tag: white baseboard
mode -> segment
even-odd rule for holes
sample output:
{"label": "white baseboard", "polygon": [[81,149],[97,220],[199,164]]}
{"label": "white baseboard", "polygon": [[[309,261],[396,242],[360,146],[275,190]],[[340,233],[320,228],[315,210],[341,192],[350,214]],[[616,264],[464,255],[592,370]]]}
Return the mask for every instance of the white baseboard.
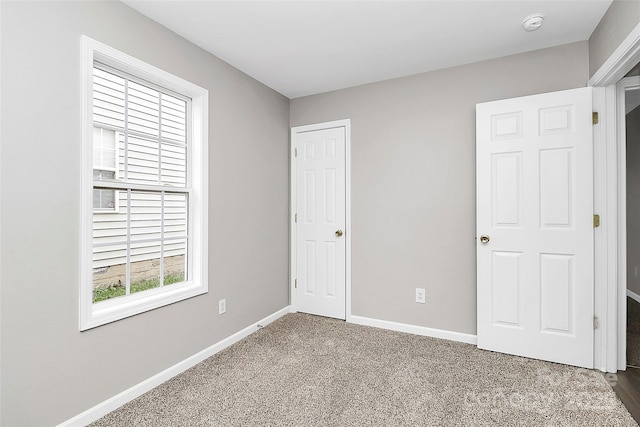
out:
{"label": "white baseboard", "polygon": [[288,306],[280,310],[203,350],[167,369],[128,389],[68,420],[60,424],[59,427],[67,427],[84,426],[94,421],[156,387],[175,376],[194,366],[204,360],[255,332],[260,328],[291,312],[291,307]]}
{"label": "white baseboard", "polygon": [[477,345],[477,336],[475,335],[456,332],[437,329],[413,325],[382,320],[375,319],[364,317],[351,315],[349,318],[349,322],[357,324],[396,331],[437,338]]}
{"label": "white baseboard", "polygon": [[634,292],[629,289],[627,289],[627,296],[631,298],[640,303],[640,295]]}

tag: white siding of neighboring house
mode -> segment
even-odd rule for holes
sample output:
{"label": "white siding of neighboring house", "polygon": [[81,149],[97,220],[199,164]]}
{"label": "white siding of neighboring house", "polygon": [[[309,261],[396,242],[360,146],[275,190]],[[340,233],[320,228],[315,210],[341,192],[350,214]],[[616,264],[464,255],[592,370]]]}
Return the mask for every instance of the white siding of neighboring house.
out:
{"label": "white siding of neighboring house", "polygon": [[[94,128],[115,139],[117,146],[117,165],[111,165],[116,171],[116,180],[147,184],[161,184],[169,190],[184,188],[187,184],[187,146],[186,123],[187,105],[185,101],[133,82],[128,82],[128,93],[125,98],[124,79],[97,70],[94,74]],[[130,261],[134,263],[186,254],[187,236],[187,216],[188,202],[186,193],[130,191],[130,201],[126,191],[114,189],[117,201],[114,211],[108,209],[94,210],[93,219],[93,262],[94,272],[125,263],[127,258],[127,218],[130,217]],[[94,157],[94,168],[108,168],[104,161],[98,160]],[[104,149],[94,142],[94,152]],[[128,108],[128,117],[125,121],[125,101]],[[125,138],[125,125],[129,135]],[[165,241],[175,236],[176,240]],[[164,236],[160,233],[164,226]],[[126,168],[124,158],[128,159]],[[165,240],[162,246],[161,237]],[[113,155],[110,161],[114,163]]]}

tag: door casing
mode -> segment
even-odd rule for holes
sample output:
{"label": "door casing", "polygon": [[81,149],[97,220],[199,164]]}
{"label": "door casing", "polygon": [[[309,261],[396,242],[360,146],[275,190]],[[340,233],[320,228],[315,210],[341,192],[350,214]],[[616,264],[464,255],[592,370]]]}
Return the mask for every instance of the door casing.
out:
{"label": "door casing", "polygon": [[351,323],[351,215],[351,190],[350,186],[351,178],[350,156],[351,146],[350,119],[342,119],[335,121],[292,127],[290,141],[290,168],[289,172],[290,180],[290,275],[290,303],[292,313],[297,311],[296,291],[297,265],[297,229],[295,219],[297,211],[297,196],[296,155],[294,141],[294,134],[299,133],[341,127],[345,127],[345,215],[346,219],[345,226],[345,297],[345,320]]}

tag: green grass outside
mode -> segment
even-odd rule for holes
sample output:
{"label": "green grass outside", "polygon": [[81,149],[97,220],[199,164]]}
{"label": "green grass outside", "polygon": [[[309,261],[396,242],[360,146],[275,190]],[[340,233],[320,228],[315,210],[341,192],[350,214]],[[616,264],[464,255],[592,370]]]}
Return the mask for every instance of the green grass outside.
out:
{"label": "green grass outside", "polygon": [[[93,303],[95,303],[109,299],[126,295],[126,290],[124,284],[111,287],[94,289],[93,294]],[[156,288],[160,286],[159,278],[153,278],[151,279],[142,280],[131,284],[131,293],[141,292],[149,289]],[[175,273],[177,274],[166,275],[164,278],[164,284],[165,286],[184,281],[184,273]]]}

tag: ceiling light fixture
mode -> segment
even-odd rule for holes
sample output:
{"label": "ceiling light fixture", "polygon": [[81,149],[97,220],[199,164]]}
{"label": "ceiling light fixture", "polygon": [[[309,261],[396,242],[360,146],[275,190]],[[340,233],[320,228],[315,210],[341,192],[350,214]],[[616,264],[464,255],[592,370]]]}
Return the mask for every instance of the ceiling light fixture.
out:
{"label": "ceiling light fixture", "polygon": [[534,31],[538,29],[542,26],[544,19],[544,15],[539,13],[528,16],[524,19],[522,24],[524,29],[527,31]]}

